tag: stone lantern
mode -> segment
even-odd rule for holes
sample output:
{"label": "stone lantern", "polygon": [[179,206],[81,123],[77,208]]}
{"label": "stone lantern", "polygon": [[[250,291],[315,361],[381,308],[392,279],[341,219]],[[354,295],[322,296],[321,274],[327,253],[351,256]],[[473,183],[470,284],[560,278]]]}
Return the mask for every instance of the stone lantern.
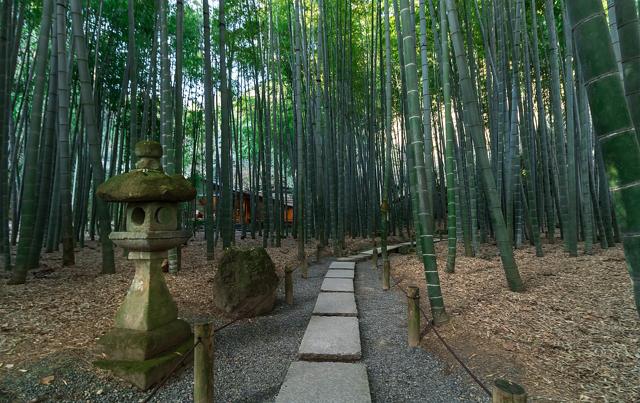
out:
{"label": "stone lantern", "polygon": [[128,250],[128,259],[133,260],[135,265],[135,275],[125,299],[115,315],[115,327],[98,340],[108,358],[95,362],[97,366],[107,370],[143,389],[147,389],[165,376],[193,343],[190,325],[177,317],[177,307],[170,294],[164,279],[161,267],[163,261],[167,256],[167,251],[187,241],[191,232],[177,229],[178,202],[193,200],[197,192],[182,175],[166,175],[161,167],[162,147],[158,142],[143,141],[136,144],[135,153],[139,159],[134,170],[111,178],[98,187],[96,195],[108,202],[126,202],[126,231],[111,233],[110,238],[118,245]]}

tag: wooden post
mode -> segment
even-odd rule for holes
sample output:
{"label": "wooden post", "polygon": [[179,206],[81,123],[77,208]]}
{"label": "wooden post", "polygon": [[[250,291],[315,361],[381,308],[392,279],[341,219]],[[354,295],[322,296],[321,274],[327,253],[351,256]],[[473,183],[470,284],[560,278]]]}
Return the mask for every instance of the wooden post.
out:
{"label": "wooden post", "polygon": [[389,290],[390,288],[390,262],[388,258],[384,260],[383,261],[383,284],[382,286],[383,290]]}
{"label": "wooden post", "polygon": [[408,310],[408,343],[410,347],[418,347],[420,340],[420,323],[419,288],[415,286],[409,286],[407,294]]}
{"label": "wooden post", "polygon": [[322,248],[321,244],[318,244],[316,248],[316,262],[320,262],[321,254],[323,248]]}
{"label": "wooden post", "polygon": [[214,348],[213,343],[214,329],[211,322],[202,322],[194,324],[194,343],[198,343],[194,349],[194,402],[197,403],[213,402],[214,396],[214,375],[213,371],[214,365]]}
{"label": "wooden post", "polygon": [[378,261],[378,256],[377,243],[375,239],[374,239],[373,243],[372,256],[372,263],[375,269],[376,267],[377,269]]}
{"label": "wooden post", "polygon": [[285,267],[285,299],[287,304],[292,305],[293,303],[293,270],[288,267]]}
{"label": "wooden post", "polygon": [[494,383],[492,393],[492,403],[527,403],[527,394],[523,387],[513,382],[502,379],[497,379]]}
{"label": "wooden post", "polygon": [[301,276],[306,279],[307,277],[308,279],[308,267],[307,260],[306,255],[302,262],[301,272]]}

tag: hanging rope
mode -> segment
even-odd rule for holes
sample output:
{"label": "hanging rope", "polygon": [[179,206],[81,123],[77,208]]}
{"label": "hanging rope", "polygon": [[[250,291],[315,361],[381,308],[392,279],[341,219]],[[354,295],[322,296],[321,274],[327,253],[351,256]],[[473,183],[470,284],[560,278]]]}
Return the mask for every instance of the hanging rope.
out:
{"label": "hanging rope", "polygon": [[[491,391],[486,387],[476,374],[469,368],[449,345],[440,334],[435,326],[433,326],[431,322],[425,313],[425,310],[421,307],[420,311],[427,325],[427,329],[425,329],[425,333],[430,329],[432,329],[440,342],[441,342],[454,358],[469,375],[490,398],[492,395]],[[399,285],[402,281],[400,280],[393,285],[392,288],[396,287],[398,289],[408,298],[409,297],[406,291]]]}

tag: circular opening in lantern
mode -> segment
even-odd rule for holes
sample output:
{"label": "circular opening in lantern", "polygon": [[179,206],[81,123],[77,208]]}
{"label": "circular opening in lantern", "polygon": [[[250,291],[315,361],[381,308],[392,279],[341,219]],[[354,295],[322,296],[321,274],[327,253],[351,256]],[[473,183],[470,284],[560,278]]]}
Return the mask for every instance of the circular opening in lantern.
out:
{"label": "circular opening in lantern", "polygon": [[144,209],[140,207],[137,207],[133,209],[131,216],[131,220],[133,224],[137,225],[141,225],[144,223],[145,219],[145,214]]}
{"label": "circular opening in lantern", "polygon": [[155,217],[157,223],[160,224],[169,224],[171,221],[171,212],[169,208],[161,207],[160,208],[156,210]]}

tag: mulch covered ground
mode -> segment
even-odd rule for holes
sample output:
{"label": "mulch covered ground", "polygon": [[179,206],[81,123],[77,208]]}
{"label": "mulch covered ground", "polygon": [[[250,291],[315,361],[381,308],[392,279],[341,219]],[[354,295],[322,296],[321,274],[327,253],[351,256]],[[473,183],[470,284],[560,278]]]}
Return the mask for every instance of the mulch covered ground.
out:
{"label": "mulch covered ground", "polygon": [[[516,259],[527,290],[520,293],[509,292],[495,247],[485,246],[476,259],[458,256],[455,274],[442,273],[446,260],[446,243],[438,243],[437,248],[444,303],[452,321],[438,328],[441,335],[456,350],[488,386],[497,378],[506,378],[521,384],[536,401],[640,401],[640,320],[633,300],[632,289],[621,246],[605,250],[595,249],[592,256],[568,257],[560,243],[544,246],[545,256],[537,259],[533,247],[516,250]],[[423,268],[414,255],[392,256],[392,271],[395,282],[404,289],[409,285],[420,285],[423,309],[428,310]],[[422,342],[424,347],[450,359],[450,355],[432,332],[428,331]],[[457,253],[464,254],[460,245]]]}

